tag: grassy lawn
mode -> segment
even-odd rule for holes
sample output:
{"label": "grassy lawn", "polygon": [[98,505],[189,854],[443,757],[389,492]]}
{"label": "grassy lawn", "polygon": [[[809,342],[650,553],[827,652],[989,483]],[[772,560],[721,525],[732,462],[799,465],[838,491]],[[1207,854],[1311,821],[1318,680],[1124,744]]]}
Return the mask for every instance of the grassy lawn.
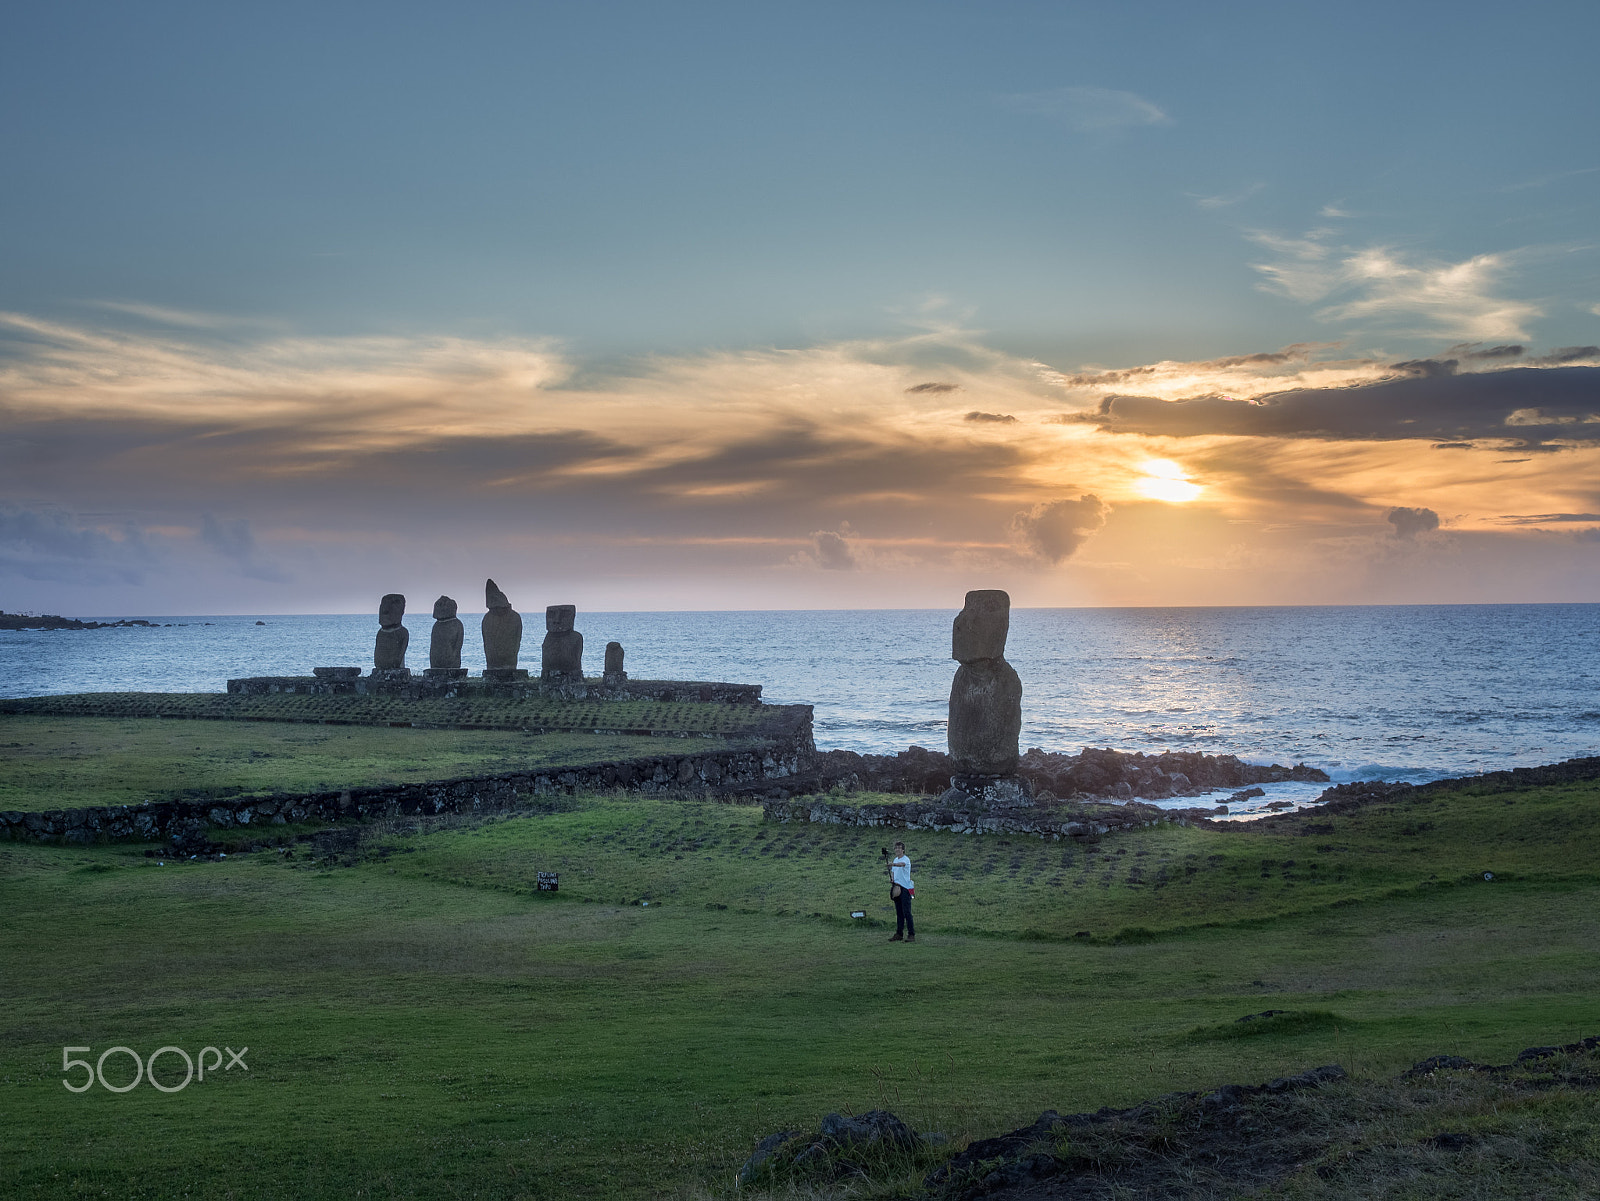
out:
{"label": "grassy lawn", "polygon": [[[568,811],[373,842],[354,868],[271,854],[159,866],[138,848],[1,846],[0,1190],[11,1196],[722,1196],[758,1136],[814,1124],[824,1112],[889,1106],[918,1128],[965,1140],[1029,1122],[1045,1107],[1079,1111],[1339,1062],[1369,1088],[1423,1056],[1446,1053],[1503,1064],[1522,1047],[1600,1033],[1600,870],[1591,862],[1600,789],[1589,785],[1435,796],[1423,802],[1245,830],[1144,829],[1085,846],[916,832],[908,838],[918,877],[918,942],[886,944],[880,831],[761,823],[759,809],[703,803],[585,798]],[[167,1096],[143,1084],[125,1095],[62,1088],[62,1047],[249,1047],[248,1064]],[[1552,1156],[1594,1145],[1594,1110],[1551,1091],[1536,1122]],[[1369,1178],[1345,1193],[1309,1174],[1296,1195],[1382,1195]],[[1234,1019],[1272,1007],[1295,1016],[1239,1027]],[[538,870],[561,871],[559,894],[532,891]],[[123,1056],[105,1068],[113,1084],[132,1075]]]}
{"label": "grassy lawn", "polygon": [[580,730],[534,735],[511,730],[421,729],[291,723],[0,715],[0,810],[30,811],[96,805],[117,805],[179,797],[192,790],[216,794],[321,791],[354,786],[434,780],[630,758],[728,746],[737,740],[697,738],[690,745],[680,738],[588,733]]}

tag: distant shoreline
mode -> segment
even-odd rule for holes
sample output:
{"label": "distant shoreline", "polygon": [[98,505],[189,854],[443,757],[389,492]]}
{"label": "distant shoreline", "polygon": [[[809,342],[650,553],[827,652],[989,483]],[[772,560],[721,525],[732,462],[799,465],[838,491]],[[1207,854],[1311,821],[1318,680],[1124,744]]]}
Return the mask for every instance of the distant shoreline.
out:
{"label": "distant shoreline", "polygon": [[[0,612],[0,630],[27,631],[48,630],[86,630],[135,627],[161,628],[163,624],[142,619],[126,619],[110,622],[86,621],[65,618],[58,615],[25,615]],[[196,624],[213,624],[208,622]]]}

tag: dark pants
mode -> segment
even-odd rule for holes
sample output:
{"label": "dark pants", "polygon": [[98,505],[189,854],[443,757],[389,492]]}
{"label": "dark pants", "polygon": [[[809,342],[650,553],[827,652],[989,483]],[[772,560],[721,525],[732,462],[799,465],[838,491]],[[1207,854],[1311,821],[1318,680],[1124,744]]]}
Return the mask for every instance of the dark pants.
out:
{"label": "dark pants", "polygon": [[896,934],[914,938],[914,924],[912,914],[912,897],[909,891],[902,888],[898,896],[893,898],[896,911],[897,923]]}

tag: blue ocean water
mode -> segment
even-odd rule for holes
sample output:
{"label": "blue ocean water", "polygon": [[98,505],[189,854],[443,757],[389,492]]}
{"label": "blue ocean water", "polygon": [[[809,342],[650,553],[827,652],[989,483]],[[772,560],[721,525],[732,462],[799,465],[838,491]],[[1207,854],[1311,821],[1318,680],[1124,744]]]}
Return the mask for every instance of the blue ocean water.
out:
{"label": "blue ocean water", "polygon": [[[1133,751],[1188,750],[1237,754],[1250,762],[1311,763],[1338,780],[1376,778],[1418,781],[1600,753],[1600,605],[1059,609],[1014,609],[1008,655],[1025,685],[1023,745],[1072,752],[1087,744]],[[615,638],[627,647],[627,669],[637,678],[713,679],[762,683],[768,701],[814,703],[818,746],[890,753],[914,743],[942,750],[946,699],[955,666],[948,658],[952,610],[579,613],[589,671],[598,674],[604,643]],[[149,617],[162,628],[0,633],[0,695],[116,690],[214,691],[232,676],[307,674],[313,665],[370,664],[375,616]],[[411,617],[413,667],[425,666],[430,620],[425,613]],[[537,661],[543,614],[526,614],[524,663]],[[464,666],[483,667],[472,617]]]}

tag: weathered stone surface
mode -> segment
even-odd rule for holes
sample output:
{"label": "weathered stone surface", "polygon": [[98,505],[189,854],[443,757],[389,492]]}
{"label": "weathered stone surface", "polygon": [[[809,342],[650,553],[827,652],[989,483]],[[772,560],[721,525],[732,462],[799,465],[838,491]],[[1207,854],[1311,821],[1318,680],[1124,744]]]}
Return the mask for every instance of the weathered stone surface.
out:
{"label": "weathered stone surface", "polygon": [[362,672],[360,667],[341,666],[313,667],[313,675],[318,678],[325,679],[339,679],[344,680],[358,678]]}
{"label": "weathered stone surface", "polygon": [[385,594],[380,603],[379,614],[380,628],[375,639],[374,670],[394,670],[404,668],[406,651],[409,643],[409,632],[401,623],[405,612],[406,598],[401,594]]}
{"label": "weathered stone surface", "polygon": [[392,628],[401,624],[406,610],[406,597],[402,594],[385,594],[380,601],[379,614],[380,628]]}
{"label": "weathered stone surface", "polygon": [[941,806],[958,808],[976,806],[986,809],[1017,809],[1035,805],[1034,789],[1026,779],[1017,775],[989,776],[955,775],[951,779],[951,786],[937,800]]}
{"label": "weathered stone surface", "polygon": [[457,616],[457,602],[447,596],[440,596],[434,605],[433,614],[435,623],[432,630],[430,646],[430,669],[460,669],[461,653],[464,641],[464,626]]}
{"label": "weathered stone surface", "polygon": [[958,771],[967,775],[998,776],[1013,774],[1018,766],[1022,687],[1016,672],[1002,657],[965,662],[957,670],[949,701],[948,742],[950,755]]}
{"label": "weathered stone surface", "polygon": [[469,674],[468,669],[459,667],[453,668],[431,668],[424,670],[424,676],[431,680],[457,680],[466,678]]}
{"label": "weathered stone surface", "polygon": [[[353,679],[330,679],[308,676],[258,677],[229,679],[227,691],[232,696],[304,695],[313,696],[394,694],[415,697],[492,696],[576,700],[629,698],[667,703],[690,702],[747,705],[761,704],[762,686],[738,683],[631,679],[609,687],[600,680],[530,680],[527,669],[489,669],[485,669],[482,679],[463,685],[456,676],[447,676],[433,684],[418,682],[397,691],[368,675]],[[37,712],[40,705],[50,705],[53,712],[101,716],[101,705],[76,702],[76,707],[64,710],[56,698],[0,698],[0,712]],[[132,706],[143,715],[172,715],[169,694],[148,694],[154,699]],[[501,687],[508,682],[513,687],[508,691]],[[951,774],[946,766],[943,777]]]}
{"label": "weathered stone surface", "polygon": [[964,607],[954,620],[952,636],[952,658],[962,663],[1003,658],[1009,629],[1009,596],[1004,590],[973,590],[966,594]]}
{"label": "weathered stone surface", "polygon": [[549,605],[546,610],[547,633],[543,641],[541,679],[548,681],[579,681],[583,680],[582,663],[583,640],[581,634],[574,629],[576,606],[570,605]]}
{"label": "weathered stone surface", "polygon": [[948,746],[957,770],[969,776],[1006,776],[1017,770],[1021,721],[1021,685],[1016,673],[1003,657],[1009,628],[1009,595],[1001,590],[975,590],[967,592],[963,609],[954,620],[952,630],[952,657],[962,663],[954,678],[949,703]]}
{"label": "weathered stone surface", "polygon": [[620,642],[610,641],[605,648],[604,671],[603,682],[609,686],[615,686],[627,681],[628,677],[624,667],[624,648]]}
{"label": "weathered stone surface", "polygon": [[522,618],[512,607],[506,596],[490,578],[486,583],[486,612],[481,624],[486,666],[490,670],[514,670],[517,666],[522,635]]}

